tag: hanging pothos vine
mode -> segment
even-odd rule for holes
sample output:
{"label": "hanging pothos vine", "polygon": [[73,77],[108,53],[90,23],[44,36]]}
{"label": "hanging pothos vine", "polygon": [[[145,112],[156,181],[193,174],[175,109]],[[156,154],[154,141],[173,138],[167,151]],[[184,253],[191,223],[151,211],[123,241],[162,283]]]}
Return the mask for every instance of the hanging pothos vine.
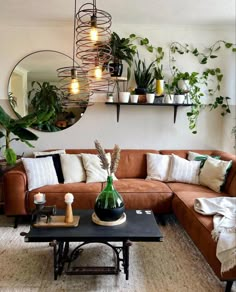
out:
{"label": "hanging pothos vine", "polygon": [[[170,45],[169,58],[170,69],[174,79],[178,76],[182,75],[187,73],[189,82],[189,95],[192,103],[191,110],[187,112],[187,116],[189,121],[189,127],[193,134],[197,134],[197,121],[201,110],[207,106],[201,103],[201,99],[204,95],[202,92],[201,86],[205,85],[208,92],[208,95],[212,97],[213,101],[207,105],[211,110],[216,108],[221,107],[221,115],[223,116],[228,113],[230,113],[230,109],[228,103],[229,98],[231,97],[218,95],[220,91],[221,87],[221,83],[223,79],[223,75],[220,68],[212,68],[204,70],[201,74],[196,72],[188,73],[189,72],[181,73],[174,63],[176,61],[173,54],[177,53],[181,55],[186,54],[191,54],[198,59],[199,63],[203,65],[206,65],[210,59],[214,59],[218,57],[217,53],[222,47],[227,49],[231,49],[233,53],[236,52],[236,45],[222,40],[218,40],[210,47],[205,49],[204,53],[199,51],[196,47],[192,48],[187,44],[182,44],[178,42],[174,42]],[[210,84],[215,85],[211,88]]]}

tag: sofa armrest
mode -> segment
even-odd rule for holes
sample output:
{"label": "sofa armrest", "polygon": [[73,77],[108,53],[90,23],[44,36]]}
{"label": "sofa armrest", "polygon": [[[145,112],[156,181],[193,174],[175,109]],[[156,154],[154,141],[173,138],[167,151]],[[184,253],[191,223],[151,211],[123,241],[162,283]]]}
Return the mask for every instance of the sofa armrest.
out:
{"label": "sofa armrest", "polygon": [[26,205],[27,183],[27,177],[25,172],[23,168],[21,167],[17,167],[13,169],[4,174],[3,181],[3,190],[5,205],[5,214],[8,215],[25,215],[27,214]]}

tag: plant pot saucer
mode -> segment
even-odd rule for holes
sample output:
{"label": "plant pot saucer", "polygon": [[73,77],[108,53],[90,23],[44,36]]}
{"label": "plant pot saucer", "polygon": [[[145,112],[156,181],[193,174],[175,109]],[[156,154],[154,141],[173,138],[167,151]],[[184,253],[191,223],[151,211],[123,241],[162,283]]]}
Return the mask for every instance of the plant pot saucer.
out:
{"label": "plant pot saucer", "polygon": [[99,219],[95,213],[95,211],[92,215],[92,220],[95,224],[105,226],[114,226],[119,225],[125,222],[126,220],[126,215],[124,212],[122,215],[118,220],[112,221],[103,221]]}

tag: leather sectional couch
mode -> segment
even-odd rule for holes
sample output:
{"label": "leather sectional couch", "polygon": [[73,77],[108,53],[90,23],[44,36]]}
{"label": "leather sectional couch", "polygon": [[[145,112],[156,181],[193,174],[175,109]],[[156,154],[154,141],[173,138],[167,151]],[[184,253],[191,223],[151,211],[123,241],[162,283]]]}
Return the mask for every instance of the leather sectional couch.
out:
{"label": "leather sectional couch", "polygon": [[[220,269],[220,263],[216,257],[216,242],[212,240],[211,232],[213,228],[213,216],[204,216],[195,212],[193,207],[195,199],[200,197],[209,198],[221,196],[232,196],[236,197],[236,157],[228,153],[214,150],[155,150],[145,149],[141,150],[131,149],[126,149],[121,151],[121,156],[119,166],[116,173],[117,181],[114,181],[114,185],[117,190],[123,197],[126,209],[152,209],[155,214],[167,214],[173,212],[180,223],[196,245],[220,280],[227,281],[226,291],[230,291],[233,281],[236,280],[236,267],[227,272],[221,274]],[[227,179],[222,193],[217,193],[205,186],[189,184],[178,182],[163,182],[155,180],[145,180],[147,173],[147,164],[146,153],[167,154],[174,154],[186,159],[189,151],[193,151],[198,153],[216,156],[220,156],[222,160],[228,161],[232,160],[232,166],[227,176]],[[37,192],[46,193],[47,205],[56,205],[58,209],[65,208],[64,197],[65,193],[70,192],[74,194],[74,199],[73,208],[84,209],[90,209],[94,207],[94,203],[97,196],[105,186],[105,183],[84,183],[86,182],[51,185],[45,186],[29,191],[27,189],[27,177],[22,163],[5,174],[4,179],[5,209],[6,216],[20,216],[29,214],[34,207],[33,198]],[[71,154],[88,153],[97,154],[96,150],[86,149],[69,149],[65,152]],[[111,150],[106,150],[106,152],[111,152]]]}

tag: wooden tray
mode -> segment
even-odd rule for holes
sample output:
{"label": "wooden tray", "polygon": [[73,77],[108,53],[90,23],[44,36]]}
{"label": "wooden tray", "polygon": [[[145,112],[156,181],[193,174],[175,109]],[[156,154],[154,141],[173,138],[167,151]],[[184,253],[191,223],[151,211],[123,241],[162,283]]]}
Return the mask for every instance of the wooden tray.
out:
{"label": "wooden tray", "polygon": [[92,220],[95,224],[105,226],[114,226],[119,225],[125,222],[126,220],[126,215],[124,212],[123,215],[118,220],[114,221],[103,221],[99,219],[95,213],[95,211],[92,215]]}
{"label": "wooden tray", "polygon": [[48,228],[53,227],[77,227],[79,224],[80,216],[73,216],[74,221],[71,223],[66,223],[64,222],[65,216],[53,216],[50,218],[52,218],[51,222],[47,223],[46,222],[46,216],[45,218],[41,218],[40,222],[33,224],[34,227],[44,227]]}

